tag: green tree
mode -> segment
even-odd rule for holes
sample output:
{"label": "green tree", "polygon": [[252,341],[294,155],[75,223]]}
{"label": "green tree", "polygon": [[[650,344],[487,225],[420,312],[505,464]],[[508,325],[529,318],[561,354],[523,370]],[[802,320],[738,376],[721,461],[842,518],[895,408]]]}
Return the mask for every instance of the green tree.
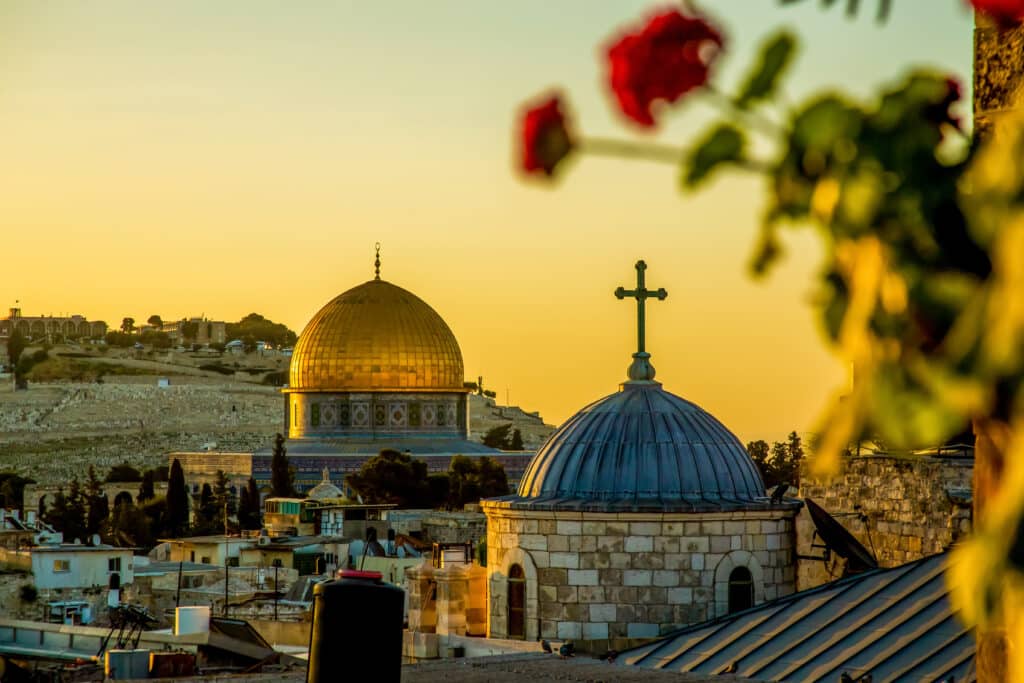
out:
{"label": "green tree", "polygon": [[444,507],[448,505],[450,494],[451,480],[448,472],[438,472],[436,473],[430,473],[427,478],[427,484],[429,503],[426,507],[435,508]]}
{"label": "green tree", "polygon": [[766,485],[770,487],[769,481],[774,479],[774,473],[771,468],[770,447],[766,441],[762,440],[752,441],[747,443],[746,448],[748,454],[757,466]]}
{"label": "green tree", "polygon": [[507,475],[502,465],[494,459],[488,456],[470,458],[466,456],[457,455],[452,458],[448,472],[449,482],[448,505],[454,509],[460,509],[466,504],[478,502],[482,499],[509,494]]}
{"label": "green tree", "polygon": [[249,492],[247,487],[242,487],[239,492],[238,500],[237,517],[239,528],[243,530],[247,530],[251,529],[252,506],[250,502]]}
{"label": "green tree", "polygon": [[85,532],[87,536],[104,532],[110,512],[108,495],[103,491],[102,483],[95,474],[94,466],[90,464],[88,470],[84,493],[87,510]]}
{"label": "green tree", "polygon": [[779,470],[780,479],[795,487],[799,487],[799,479],[801,462],[804,457],[804,452],[801,438],[795,430],[788,435],[786,445],[786,455],[784,464]]}
{"label": "green tree", "polygon": [[479,501],[481,497],[479,475],[479,467],[474,459],[461,455],[455,455],[451,460],[448,472],[449,480],[449,490],[448,505],[453,509],[460,509],[467,503]]}
{"label": "green tree", "polygon": [[75,539],[84,540],[85,536],[85,507],[80,484],[76,478],[71,481],[66,495],[63,488],[59,486],[52,503],[46,511],[44,520],[56,530],[62,533],[66,542],[71,542]]}
{"label": "green tree", "polygon": [[413,508],[431,504],[430,488],[427,481],[427,467],[425,462],[415,459],[409,454],[390,449],[386,449],[365,462],[358,473],[348,475],[347,482],[367,503],[393,503],[402,508]]}
{"label": "green tree", "polygon": [[7,345],[8,361],[9,365],[12,369],[16,367],[21,354],[28,345],[23,335],[15,328],[8,339]]}
{"label": "green tree", "polygon": [[225,330],[229,339],[239,339],[244,341],[247,336],[252,338],[254,349],[254,342],[258,340],[266,342],[277,347],[293,346],[297,339],[297,335],[285,325],[271,321],[256,313],[251,313],[236,323],[228,323]]}
{"label": "green tree", "polygon": [[294,487],[294,471],[290,468],[287,456],[287,450],[284,444],[285,440],[282,434],[278,432],[275,436],[271,465],[271,489],[270,496],[275,497],[295,497],[297,493]]}
{"label": "green tree", "polygon": [[131,317],[126,317],[122,319],[121,330],[124,334],[131,334],[134,330],[134,326],[135,320]]}
{"label": "green tree", "polygon": [[170,470],[168,488],[166,499],[166,517],[165,530],[173,537],[179,537],[185,534],[188,528],[189,511],[188,496],[182,467],[179,460],[175,459],[172,464]]}
{"label": "green tree", "polygon": [[142,476],[142,480],[136,500],[140,504],[155,498],[155,490],[154,473],[152,469],[147,469]]}
{"label": "green tree", "polygon": [[201,535],[215,533],[223,531],[222,516],[219,511],[217,501],[213,493],[213,489],[209,483],[203,483],[198,499],[193,518],[192,533]]}
{"label": "green tree", "polygon": [[155,543],[157,539],[154,531],[160,529],[146,512],[127,500],[122,500],[116,504],[111,516],[109,537],[112,544],[119,547],[126,547],[151,548]]}
{"label": "green tree", "polygon": [[216,518],[219,529],[227,528],[231,517],[235,516],[237,509],[237,503],[235,497],[230,490],[230,483],[226,475],[222,470],[217,470],[216,477],[213,487],[213,496],[216,507],[217,514]]}
{"label": "green tree", "polygon": [[105,480],[109,483],[128,483],[141,482],[143,477],[140,471],[127,463],[124,463],[112,466]]}
{"label": "green tree", "polygon": [[0,496],[3,500],[3,507],[10,509],[24,510],[24,490],[26,485],[36,482],[32,479],[23,477],[13,472],[0,472]]}
{"label": "green tree", "polygon": [[522,435],[519,429],[515,428],[512,432],[508,450],[516,451],[520,451],[524,450]]}
{"label": "green tree", "polygon": [[508,423],[494,427],[487,431],[482,438],[482,442],[488,447],[497,449],[510,450],[511,443],[510,434],[512,423]]}
{"label": "green tree", "polygon": [[250,506],[249,524],[248,529],[260,529],[262,526],[262,503],[259,489],[254,478],[250,477],[246,488],[248,495]]}
{"label": "green tree", "polygon": [[152,327],[156,328],[156,331],[161,331],[163,323],[161,316],[154,314],[147,319],[147,323]]}
{"label": "green tree", "polygon": [[198,335],[199,327],[198,322],[192,321],[186,321],[181,323],[180,328],[181,335],[187,346],[191,345],[194,342]]}

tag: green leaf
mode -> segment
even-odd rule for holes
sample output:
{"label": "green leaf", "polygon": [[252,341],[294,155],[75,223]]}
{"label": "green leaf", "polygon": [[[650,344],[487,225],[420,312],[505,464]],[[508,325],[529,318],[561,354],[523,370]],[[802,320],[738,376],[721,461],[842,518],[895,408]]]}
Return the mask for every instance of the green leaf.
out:
{"label": "green leaf", "polygon": [[789,32],[783,32],[771,38],[763,47],[754,71],[748,75],[736,99],[737,105],[743,107],[755,101],[770,97],[776,88],[781,75],[792,59],[796,44],[795,38]]}
{"label": "green leaf", "polygon": [[685,187],[692,189],[702,182],[717,166],[724,163],[741,161],[744,157],[745,137],[742,131],[729,124],[720,124],[709,132],[690,153],[684,161],[684,170],[683,183]]}

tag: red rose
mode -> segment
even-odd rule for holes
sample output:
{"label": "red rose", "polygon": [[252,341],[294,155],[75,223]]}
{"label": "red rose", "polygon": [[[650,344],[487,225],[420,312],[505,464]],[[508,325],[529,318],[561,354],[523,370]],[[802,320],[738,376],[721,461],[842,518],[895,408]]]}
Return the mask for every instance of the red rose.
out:
{"label": "red rose", "polygon": [[689,91],[702,85],[707,81],[709,69],[722,43],[722,38],[718,31],[701,18],[686,16],[674,8],[654,16],[639,32],[625,34],[608,49],[610,86],[623,113],[639,124],[649,127],[656,124],[651,108],[656,99],[672,103]]}
{"label": "red rose", "polygon": [[573,142],[566,126],[559,95],[555,94],[540,103],[525,110],[522,117],[521,145],[521,159],[522,169],[529,174],[541,173],[549,177],[553,175],[557,166],[572,150]]}
{"label": "red rose", "polygon": [[968,0],[974,9],[982,13],[989,15],[1001,24],[1008,25],[1019,23],[1024,17],[1024,0]]}

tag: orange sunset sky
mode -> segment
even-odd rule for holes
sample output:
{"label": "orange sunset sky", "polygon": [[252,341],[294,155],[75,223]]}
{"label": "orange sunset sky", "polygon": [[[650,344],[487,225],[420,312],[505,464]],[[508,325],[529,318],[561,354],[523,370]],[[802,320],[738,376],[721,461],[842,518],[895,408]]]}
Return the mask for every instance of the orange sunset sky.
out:
{"label": "orange sunset sky", "polygon": [[[520,103],[556,85],[564,88],[581,132],[604,136],[634,136],[680,146],[707,120],[708,102],[689,101],[657,135],[638,134],[619,119],[607,99],[600,48],[616,31],[658,6],[640,2],[521,0],[514,2],[274,2],[10,0],[0,4],[0,233],[4,236],[0,305],[20,304],[25,315],[80,313],[117,326],[122,318],[205,316],[233,321],[254,310],[299,331],[318,308],[340,292],[372,277],[373,244],[382,242],[383,277],[420,295],[446,319],[460,341],[469,379],[482,374],[488,387],[555,424],[622,382],[635,342],[634,305],[611,296],[616,285],[632,286],[635,260],[648,261],[648,286],[668,288],[669,299],[649,305],[648,349],[664,386],[709,410],[744,439],[782,439],[789,430],[809,431],[824,403],[847,383],[845,369],[824,347],[808,302],[819,251],[810,233],[791,233],[785,263],[765,281],[753,282],[745,272],[762,208],[762,180],[728,174],[697,195],[682,195],[672,166],[591,158],[574,163],[554,189],[519,179],[513,167],[513,132]],[[871,1],[854,21],[814,0],[786,6],[771,0],[702,2],[729,37],[716,81],[723,90],[733,88],[762,36],[787,25],[802,37],[802,50],[786,84],[785,102],[794,103],[823,88],[841,88],[863,96],[917,64],[936,65],[970,85],[972,19],[959,0],[896,1],[888,24],[875,23]]]}

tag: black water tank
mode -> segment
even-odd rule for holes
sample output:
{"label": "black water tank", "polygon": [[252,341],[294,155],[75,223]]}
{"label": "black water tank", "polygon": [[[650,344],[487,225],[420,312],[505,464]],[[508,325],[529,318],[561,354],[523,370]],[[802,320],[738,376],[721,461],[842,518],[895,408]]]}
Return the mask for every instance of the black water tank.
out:
{"label": "black water tank", "polygon": [[373,667],[373,675],[365,679],[379,683],[400,683],[401,676],[404,603],[404,591],[397,587],[383,583],[379,572],[344,570],[339,579],[318,584],[313,589],[313,621],[311,629],[307,683],[334,683],[366,665]]}

